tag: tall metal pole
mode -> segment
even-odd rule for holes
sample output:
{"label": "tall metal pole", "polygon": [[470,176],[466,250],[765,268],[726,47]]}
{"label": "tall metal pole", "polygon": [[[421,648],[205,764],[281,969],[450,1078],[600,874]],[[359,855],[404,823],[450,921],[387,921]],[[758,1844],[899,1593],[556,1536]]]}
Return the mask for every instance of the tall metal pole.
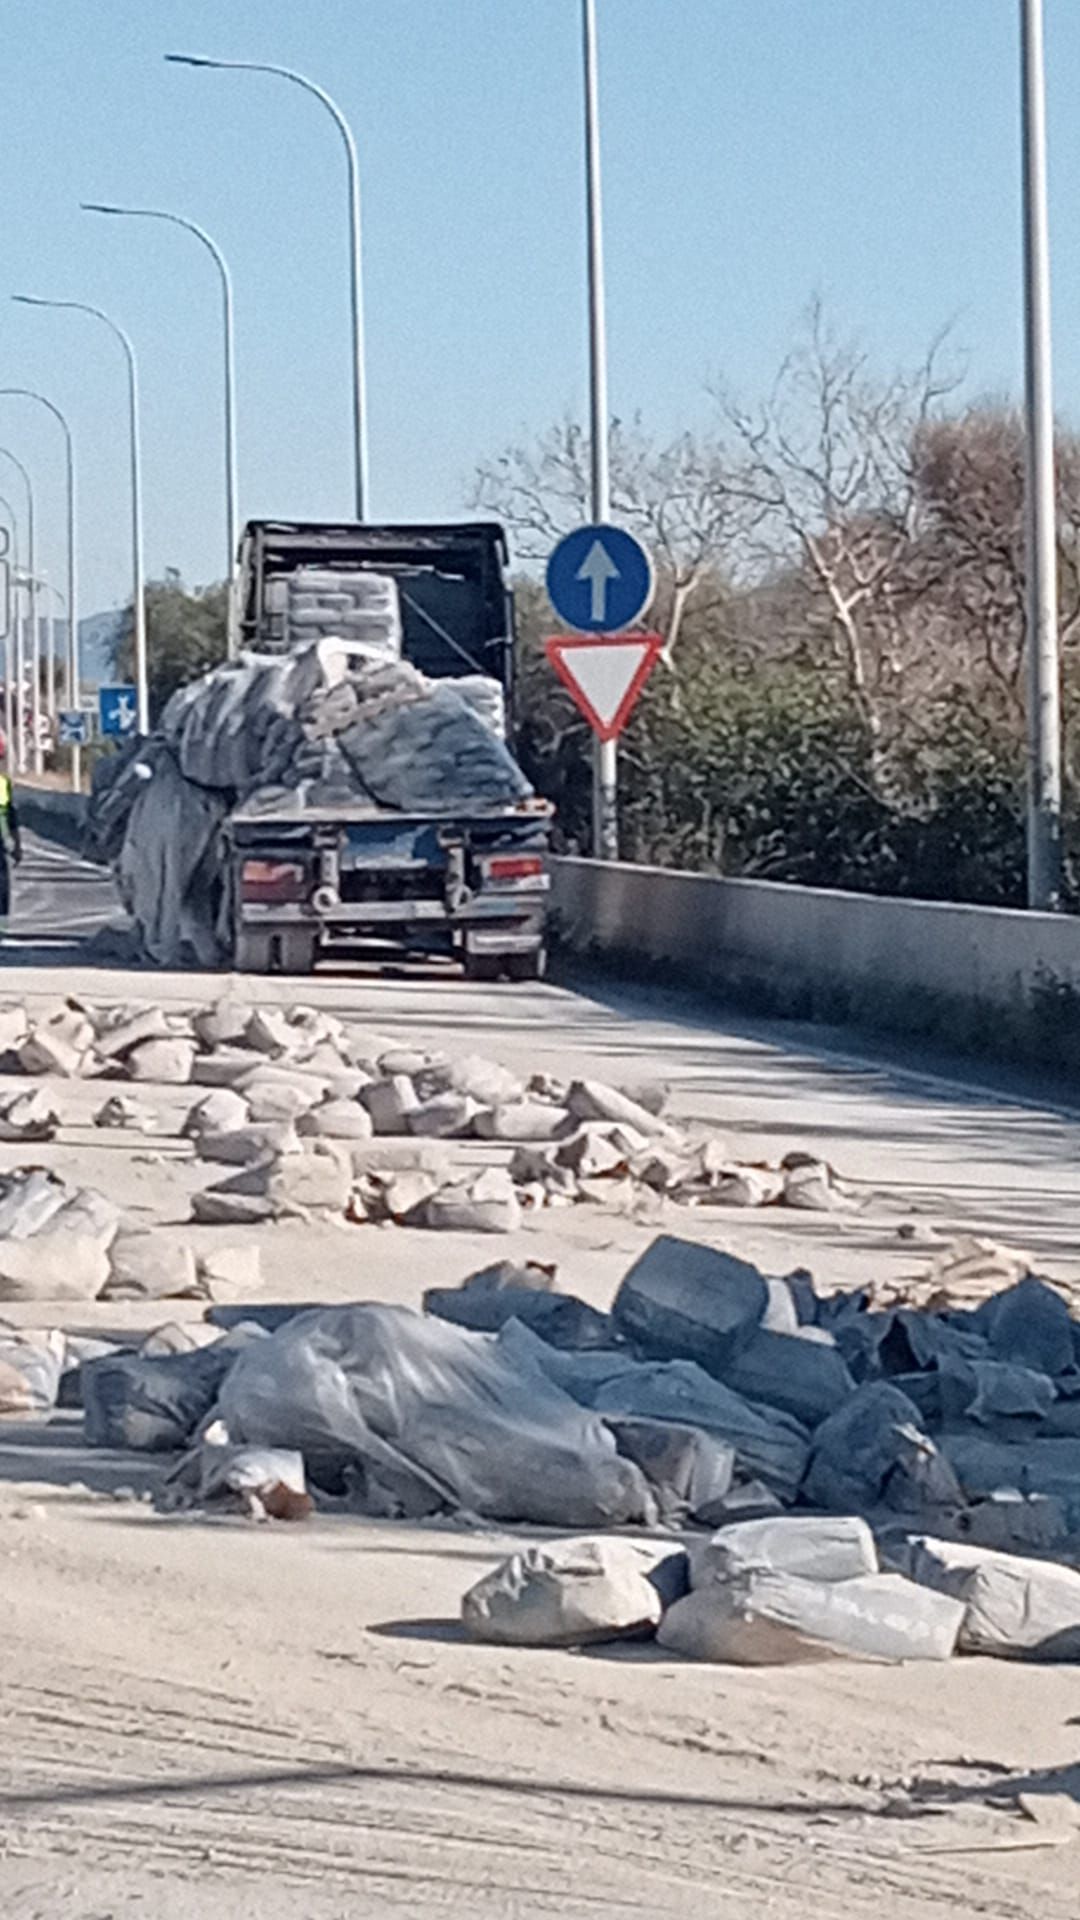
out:
{"label": "tall metal pole", "polygon": [[[17,612],[15,621],[16,725],[16,763],[19,773],[26,772],[26,741],[24,687],[26,669],[25,624],[22,614]],[[33,665],[33,683],[31,691],[31,711],[34,734],[34,770],[40,773],[40,653],[37,626],[35,589],[31,586],[28,595],[31,624],[31,657]],[[30,475],[25,466],[10,449],[0,447],[0,451],[22,475],[27,497],[27,534],[28,572],[32,581],[36,574],[34,492]]]}
{"label": "tall metal pole", "polygon": [[63,602],[63,596],[44,570],[38,576],[37,584],[46,596],[44,617],[48,638],[45,654],[46,712],[53,729],[53,738],[55,743],[58,703],[57,699],[56,650],[56,605]]}
{"label": "tall metal pole", "polygon": [[362,234],[360,177],[356,143],[348,120],[329,94],[321,87],[294,69],[267,63],[171,54],[165,56],[167,62],[201,68],[247,71],[275,75],[293,83],[319,100],[336,124],[345,149],[347,169],[350,284],[353,439],[355,516],[360,523],[367,519],[369,490],[368,479],[367,403],[362,274]]}
{"label": "tall metal pole", "polygon": [[[32,582],[36,589],[47,596],[44,615],[39,614],[39,620],[43,621],[48,635],[48,640],[44,650],[46,701],[46,712],[53,721],[56,716],[55,659],[55,614],[53,603],[66,604],[63,594],[50,580],[46,572],[42,570],[35,575]],[[31,576],[24,571],[21,575],[21,581],[24,586],[31,585]]]}
{"label": "tall metal pole", "polygon": [[[83,302],[14,295],[14,299],[21,304],[82,312],[99,319],[120,343],[125,357],[128,378],[133,586],[133,620],[138,731],[145,736],[149,731],[149,711],[144,574],[140,421],[137,360],[129,334],[100,309]],[[73,585],[69,580],[69,622],[72,633],[77,633],[76,604]]]}
{"label": "tall metal pole", "polygon": [[1035,910],[1059,909],[1062,871],[1060,673],[1057,618],[1057,567],[1049,248],[1047,200],[1045,88],[1042,0],[1020,0],[1022,87],[1024,304],[1025,342],[1027,636],[1029,686],[1028,905]]}
{"label": "tall metal pole", "polygon": [[[25,397],[33,400],[46,408],[58,422],[64,435],[66,472],[67,605],[68,633],[67,699],[70,708],[77,709],[80,703],[80,669],[77,598],[76,469],[73,438],[66,417],[50,399],[35,390],[16,388],[0,388],[0,396]],[[55,728],[56,716],[55,673],[55,626],[53,622],[50,641],[48,711]],[[81,780],[81,752],[77,746],[72,749],[72,782],[75,792],[79,791]]]}
{"label": "tall metal pole", "polygon": [[[5,758],[7,770],[10,771],[15,761],[15,700],[14,637],[9,621],[4,642],[5,703]],[[5,497],[0,496],[0,505],[8,514],[11,524],[11,541],[12,545],[10,579],[19,571],[19,556],[18,519],[11,504]],[[15,597],[11,594],[8,612],[13,614]]]}
{"label": "tall metal pole", "polygon": [[198,239],[214,260],[220,280],[222,304],[224,366],[224,445],[226,565],[224,576],[226,583],[231,583],[236,560],[238,525],[238,493],[236,447],[235,378],[235,349],[232,280],[227,261],[221,249],[208,232],[194,221],[164,210],[99,203],[83,203],[83,210],[111,216],[159,220],[180,227]]}
{"label": "tall metal pole", "polygon": [[[610,520],[609,427],[606,321],[602,215],[596,7],[595,0],[582,0],[587,218],[590,397],[591,519],[595,525]],[[607,860],[618,860],[617,749],[615,741],[594,741],[593,798],[593,856]]]}

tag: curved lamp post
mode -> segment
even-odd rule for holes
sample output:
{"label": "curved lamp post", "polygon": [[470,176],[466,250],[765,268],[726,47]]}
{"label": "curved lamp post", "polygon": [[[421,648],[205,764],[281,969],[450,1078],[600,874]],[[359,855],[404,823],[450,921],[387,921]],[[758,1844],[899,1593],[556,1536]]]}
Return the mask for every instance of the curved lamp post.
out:
{"label": "curved lamp post", "polygon": [[12,297],[16,302],[36,307],[70,310],[88,314],[100,320],[120,343],[125,356],[128,380],[130,445],[133,582],[133,612],[138,729],[143,736],[149,732],[149,716],[143,550],[141,447],[137,361],[130,335],[99,308],[84,302],[52,299],[17,294]]}
{"label": "curved lamp post", "polygon": [[5,755],[9,769],[12,765],[14,748],[15,686],[13,648],[14,642],[10,623],[11,605],[10,585],[13,575],[19,572],[19,539],[18,518],[10,501],[0,494],[0,508],[7,513],[11,526],[11,562],[9,573],[8,619],[4,639],[5,709]]}
{"label": "curved lamp post", "polygon": [[[15,665],[16,699],[15,723],[16,763],[19,773],[26,770],[25,710],[23,696],[26,665],[25,654],[25,631],[22,619],[16,612],[15,623]],[[33,666],[32,713],[35,741],[35,771],[40,771],[40,669],[35,594],[32,587],[29,592],[31,618],[31,642]],[[20,459],[8,448],[0,447],[0,455],[8,459],[21,475],[27,495],[28,571],[32,578],[35,573],[35,510],[33,485],[28,471]]]}
{"label": "curved lamp post", "polygon": [[235,350],[232,283],[230,271],[223,252],[207,231],[195,222],[183,216],[162,210],[100,203],[82,203],[82,210],[115,217],[158,220],[180,227],[197,238],[214,260],[220,279],[222,302],[224,364],[224,422],[226,582],[231,582],[236,560],[238,522],[236,450],[235,377]]}
{"label": "curved lamp post", "polygon": [[268,63],[176,54],[167,54],[167,62],[200,68],[261,73],[283,78],[315,97],[331,116],[343,140],[347,161],[353,406],[354,491],[356,519],[362,522],[367,517],[368,483],[367,408],[362,288],[360,179],[356,144],[350,125],[338,105],[322,87],[291,68]]}
{"label": "curved lamp post", "polygon": [[[67,698],[70,708],[78,708],[80,698],[80,674],[77,599],[76,477],[73,439],[68,421],[60,409],[46,396],[35,390],[19,388],[0,388],[0,397],[22,397],[35,401],[49,411],[61,427],[65,444],[66,478],[67,592],[68,632]],[[48,682],[47,709],[52,722],[56,720],[55,647],[51,645],[48,657]],[[74,774],[78,779],[78,769],[75,765]]]}

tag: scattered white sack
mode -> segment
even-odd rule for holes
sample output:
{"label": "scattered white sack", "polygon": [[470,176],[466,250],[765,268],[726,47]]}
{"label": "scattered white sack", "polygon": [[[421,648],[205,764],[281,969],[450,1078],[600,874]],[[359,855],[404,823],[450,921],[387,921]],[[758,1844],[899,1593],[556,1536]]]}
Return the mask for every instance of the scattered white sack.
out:
{"label": "scattered white sack", "polygon": [[443,1186],[425,1202],[421,1210],[418,1223],[429,1229],[502,1233],[516,1230],[521,1225],[521,1209],[513,1182],[505,1168],[489,1168],[473,1178]]}
{"label": "scattered white sack", "polygon": [[647,1138],[674,1140],[676,1136],[671,1126],[638,1102],[605,1083],[589,1080],[572,1082],[567,1098],[567,1104],[572,1115],[580,1121],[613,1121],[628,1125]]}
{"label": "scattered white sack", "polygon": [[80,1012],[65,1006],[47,1018],[36,1022],[18,1049],[17,1057],[22,1070],[29,1074],[51,1074],[68,1078],[81,1076],[92,1058],[94,1031],[88,1019]]}
{"label": "scattered white sack", "polygon": [[298,1115],[295,1132],[302,1137],[317,1137],[348,1141],[364,1141],[372,1137],[373,1129],[370,1115],[357,1099],[328,1099]]}
{"label": "scattered white sack", "polygon": [[830,1582],[810,1580],[791,1574],[751,1568],[732,1578],[697,1588],[665,1613],[656,1638],[665,1649],[692,1659],[748,1666],[781,1664],[835,1658],[879,1660],[948,1659],[954,1652],[964,1612],[962,1604],[891,1573]]}
{"label": "scattered white sack", "polygon": [[315,1106],[326,1097],[329,1088],[320,1077],[293,1069],[287,1070],[268,1064],[249,1072],[236,1086],[248,1103],[249,1117],[255,1123],[283,1122],[295,1119]]}
{"label": "scattered white sack", "polygon": [[166,1481],[162,1504],[167,1508],[203,1506],[244,1513],[253,1519],[304,1519],[314,1510],[307,1491],[302,1454],[291,1449],[233,1446],[221,1421],[210,1424],[200,1445],[183,1457]]}
{"label": "scattered white sack", "polygon": [[199,1291],[195,1256],[190,1246],[163,1232],[140,1231],[118,1234],[109,1250],[110,1275],[99,1296],[105,1299],[148,1299],[194,1297]]}
{"label": "scattered white sack", "polygon": [[197,1010],[193,1018],[194,1031],[201,1044],[209,1050],[242,1042],[254,1010],[250,1002],[241,999],[232,994],[226,994],[208,1006]]}
{"label": "scattered white sack", "polygon": [[616,1639],[650,1637],[662,1618],[661,1592],[649,1576],[659,1556],[658,1550],[629,1540],[603,1537],[556,1542],[514,1553],[469,1590],[462,1599],[462,1622],[475,1638],[502,1644],[559,1647],[588,1645]]}
{"label": "scattered white sack", "polygon": [[223,1087],[211,1091],[191,1106],[181,1128],[182,1137],[198,1140],[203,1134],[219,1134],[243,1126],[249,1118],[249,1104],[241,1094],[230,1088]]}
{"label": "scattered white sack", "polygon": [[546,1142],[554,1140],[572,1124],[567,1110],[536,1100],[522,1099],[489,1107],[476,1113],[473,1130],[479,1138],[507,1143]]}
{"label": "scattered white sack", "polygon": [[471,1134],[474,1121],[480,1113],[477,1103],[468,1096],[453,1092],[446,1092],[433,1096],[406,1114],[407,1130],[415,1136],[439,1138],[465,1137]]}
{"label": "scattered white sack", "polygon": [[266,1007],[253,1009],[249,1017],[243,1035],[243,1043],[257,1052],[276,1057],[286,1055],[297,1050],[302,1043],[302,1035],[291,1025],[284,1010]]}
{"label": "scattered white sack", "polygon": [[225,1302],[243,1299],[260,1290],[262,1285],[261,1250],[257,1244],[217,1247],[197,1254],[196,1266],[200,1290],[211,1300]]}
{"label": "scattered white sack", "polygon": [[25,1039],[29,1029],[29,1019],[25,1005],[18,1003],[2,1003],[0,1007],[0,1054],[7,1054],[17,1050]]}
{"label": "scattered white sack", "polygon": [[963,1652],[1075,1662],[1080,1659],[1080,1573],[1073,1567],[918,1535],[909,1542],[904,1567],[914,1580],[962,1602],[964,1610],[958,1645]]}
{"label": "scattered white sack", "polygon": [[26,1239],[0,1238],[0,1300],[57,1300],[95,1298],[110,1277],[109,1250],[116,1235],[119,1216],[115,1207],[92,1189],[75,1190],[35,1234]]}
{"label": "scattered white sack", "polygon": [[291,1121],[290,1122],[248,1123],[219,1133],[203,1132],[197,1138],[195,1144],[196,1157],[201,1161],[237,1166],[254,1165],[268,1158],[302,1152],[302,1143]]}
{"label": "scattered white sack", "polygon": [[145,1008],[113,1008],[97,1027],[96,1050],[102,1059],[121,1060],[143,1041],[165,1037],[169,1031],[164,1011],[157,1007]]}
{"label": "scattered white sack", "polygon": [[170,1085],[181,1085],[190,1082],[196,1054],[194,1042],[181,1036],[146,1040],[134,1047],[127,1056],[127,1070],[134,1080]]}
{"label": "scattered white sack", "polygon": [[705,1544],[691,1550],[691,1586],[696,1588],[758,1568],[824,1582],[835,1582],[878,1573],[879,1563],[874,1537],[867,1523],[860,1517],[786,1515],[736,1522],[722,1528]]}
{"label": "scattered white sack", "polygon": [[395,1135],[408,1133],[410,1116],[418,1110],[420,1105],[411,1077],[398,1072],[383,1080],[373,1082],[362,1089],[360,1097],[372,1120],[375,1135]]}
{"label": "scattered white sack", "polygon": [[93,1115],[93,1123],[98,1129],[149,1132],[157,1129],[158,1119],[156,1112],[144,1103],[128,1095],[114,1094]]}
{"label": "scattered white sack", "polygon": [[12,1095],[0,1101],[0,1142],[44,1142],[54,1139],[59,1125],[59,1115],[44,1089],[36,1088],[31,1092]]}
{"label": "scattered white sack", "polygon": [[65,1336],[59,1331],[35,1332],[0,1328],[0,1419],[23,1419],[29,1416],[48,1414],[56,1405],[60,1379],[65,1363]]}

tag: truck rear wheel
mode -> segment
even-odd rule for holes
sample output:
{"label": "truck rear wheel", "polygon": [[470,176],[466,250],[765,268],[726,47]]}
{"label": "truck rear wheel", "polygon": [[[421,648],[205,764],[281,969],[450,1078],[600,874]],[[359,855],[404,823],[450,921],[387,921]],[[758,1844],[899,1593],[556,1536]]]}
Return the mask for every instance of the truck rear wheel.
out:
{"label": "truck rear wheel", "polygon": [[546,948],[540,947],[528,952],[507,955],[504,962],[506,976],[509,981],[522,983],[538,981],[545,977],[547,958]]}
{"label": "truck rear wheel", "polygon": [[499,979],[502,966],[502,957],[496,954],[466,952],[463,957],[463,967],[465,978],[470,981],[480,983],[493,983]]}
{"label": "truck rear wheel", "polygon": [[497,981],[503,976],[511,982],[528,982],[542,979],[546,971],[546,948],[541,947],[525,952],[464,954],[464,970],[466,978],[473,981],[489,983]]}

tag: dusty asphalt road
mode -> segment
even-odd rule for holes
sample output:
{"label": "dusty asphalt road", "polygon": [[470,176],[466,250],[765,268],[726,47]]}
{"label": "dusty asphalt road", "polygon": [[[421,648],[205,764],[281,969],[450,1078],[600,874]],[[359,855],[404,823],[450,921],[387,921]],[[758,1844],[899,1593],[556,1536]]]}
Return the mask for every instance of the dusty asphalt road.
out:
{"label": "dusty asphalt road", "polygon": [[[741,1920],[1073,1919],[1077,1848],[1015,1816],[1018,1786],[1076,1791],[1080,1672],[967,1660],[945,1668],[859,1669],[842,1665],[757,1673],[686,1667],[644,1649],[615,1656],[517,1655],[461,1643],[453,1622],[461,1591],[502,1547],[492,1534],[327,1518],[293,1529],[158,1516],[131,1496],[157,1476],[152,1460],[84,1452],[75,1422],[0,1430],[0,1715],[0,1903],[15,1920],[151,1915],[157,1920],[452,1916],[729,1915]],[[863,1206],[850,1218],[677,1214],[663,1224],[750,1255],[775,1272],[801,1263],[840,1283],[920,1264],[921,1251],[897,1236],[903,1222],[992,1233],[1033,1250],[1056,1270],[1080,1274],[1080,1114],[1012,1080],[1005,1091],[813,1042],[782,1028],[714,1021],[689,1003],[652,994],[474,987],[435,972],[305,981],[301,995],[391,1034],[534,1067],[670,1080],[676,1113],[714,1121],[740,1152],[818,1146],[861,1190]],[[460,1235],[290,1224],[261,1233],[269,1298],[417,1300],[426,1285],[453,1282],[503,1250],[558,1261],[562,1283],[603,1304],[656,1225],[586,1208],[532,1218],[510,1244]],[[181,1007],[212,995],[210,978],[87,968],[69,937],[110,904],[96,876],[54,849],[37,849],[22,872],[0,997],[146,998]],[[162,1124],[145,1140],[96,1135],[89,1122],[100,1088],[60,1084],[61,1138],[33,1154],[103,1188],[144,1222],[184,1229],[189,1192],[205,1179],[174,1134],[187,1091],[149,1088]],[[54,1316],[82,1328],[159,1323],[162,1307],[86,1307]],[[265,999],[299,998],[295,982],[258,982]],[[42,1309],[5,1307],[5,1318],[41,1323]],[[27,1156],[0,1146],[0,1167]]]}

